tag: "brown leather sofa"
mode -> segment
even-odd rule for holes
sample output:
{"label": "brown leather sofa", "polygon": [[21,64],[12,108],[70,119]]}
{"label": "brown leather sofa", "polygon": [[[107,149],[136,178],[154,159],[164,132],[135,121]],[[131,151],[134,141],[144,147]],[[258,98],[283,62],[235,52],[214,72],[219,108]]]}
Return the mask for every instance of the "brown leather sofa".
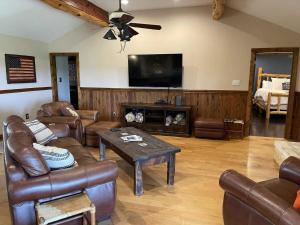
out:
{"label": "brown leather sofa", "polygon": [[[47,145],[67,148],[73,155],[79,166],[73,168],[51,171],[39,152],[32,148],[32,143],[36,141],[33,135],[24,123],[23,119],[17,116],[10,116],[4,123],[3,131],[4,147],[4,155],[7,190],[12,221],[14,225],[36,225],[35,210],[34,206],[36,202],[43,202],[62,197],[71,195],[85,191],[96,207],[96,215],[97,221],[110,217],[114,209],[116,198],[116,189],[117,167],[115,162],[106,160],[99,162],[86,150],[82,146],[77,140],[69,136],[70,132],[69,127],[64,124],[49,125],[49,127],[59,138],[52,141]],[[60,223],[66,225],[73,224],[81,224],[80,218],[75,221]]]}
{"label": "brown leather sofa", "polygon": [[42,105],[40,110],[37,113],[37,119],[41,122],[47,124],[55,123],[60,124],[67,124],[70,128],[71,136],[75,138],[84,145],[86,141],[85,132],[87,127],[99,121],[99,112],[91,110],[76,110],[80,117],[68,116],[63,115],[63,108],[68,107],[74,109],[72,105],[67,102],[60,101],[56,102],[49,103]]}
{"label": "brown leather sofa", "polygon": [[290,157],[282,163],[279,173],[279,178],[269,180],[257,183],[238,173],[231,170],[224,172],[220,179],[220,185],[225,191],[223,206],[224,225],[300,225],[300,212],[293,208],[293,204],[296,198],[296,194],[300,187],[300,159]]}

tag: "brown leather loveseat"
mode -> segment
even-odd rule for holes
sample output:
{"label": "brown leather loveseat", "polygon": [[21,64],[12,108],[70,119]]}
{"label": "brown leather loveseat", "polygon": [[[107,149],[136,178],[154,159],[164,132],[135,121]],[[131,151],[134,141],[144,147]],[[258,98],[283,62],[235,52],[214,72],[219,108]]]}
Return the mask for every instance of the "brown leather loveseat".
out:
{"label": "brown leather loveseat", "polygon": [[[35,138],[31,132],[24,123],[22,118],[15,116],[10,116],[4,123],[3,131],[4,139],[4,151],[5,171],[9,204],[13,225],[36,225],[36,218],[34,206],[36,202],[42,202],[71,195],[85,191],[96,207],[96,218],[98,221],[110,217],[114,209],[116,198],[116,189],[117,167],[115,162],[111,161],[98,161],[87,151],[82,146],[77,140],[69,136],[70,132],[68,126],[63,124],[51,125],[49,128],[57,135],[58,139],[52,141],[47,145],[67,148],[73,155],[79,166],[73,168],[51,171],[39,152],[32,147]],[[79,220],[61,224],[81,224]]]}
{"label": "brown leather loveseat", "polygon": [[48,124],[54,123],[61,124],[67,124],[70,128],[71,136],[75,138],[84,145],[85,143],[85,128],[99,121],[99,112],[91,110],[75,110],[78,113],[79,117],[69,116],[64,115],[63,110],[64,108],[68,107],[74,110],[74,108],[70,103],[62,101],[53,102],[42,105],[40,110],[37,113],[37,119],[43,123]]}
{"label": "brown leather loveseat", "polygon": [[238,173],[232,170],[224,172],[220,179],[220,185],[225,191],[223,206],[224,225],[300,225],[300,212],[293,208],[293,204],[296,198],[297,192],[300,188],[300,160],[294,157],[290,157],[282,163],[279,174],[279,178],[277,178],[257,183]]}

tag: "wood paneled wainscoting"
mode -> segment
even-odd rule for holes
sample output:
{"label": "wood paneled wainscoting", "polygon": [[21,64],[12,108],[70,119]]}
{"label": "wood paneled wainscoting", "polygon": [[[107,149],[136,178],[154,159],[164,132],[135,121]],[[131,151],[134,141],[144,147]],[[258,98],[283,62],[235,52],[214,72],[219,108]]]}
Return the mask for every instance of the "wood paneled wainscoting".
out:
{"label": "wood paneled wainscoting", "polygon": [[299,141],[300,141],[300,92],[295,92],[294,103],[293,115],[292,124],[292,133],[291,131],[292,140]]}
{"label": "wood paneled wainscoting", "polygon": [[[169,95],[169,99],[173,104],[175,100],[175,96],[180,95],[183,97],[183,104],[192,106],[192,121],[199,116],[209,118],[236,118],[245,120],[246,116],[247,100],[248,91],[221,91],[185,90],[181,90],[171,89]],[[102,88],[81,88],[81,109],[91,109],[100,111],[101,120],[115,120],[119,121],[122,120],[121,115],[121,103],[154,103],[160,99],[167,99],[168,93],[166,89],[129,89],[124,88],[120,89]],[[114,111],[116,114],[114,117]]]}

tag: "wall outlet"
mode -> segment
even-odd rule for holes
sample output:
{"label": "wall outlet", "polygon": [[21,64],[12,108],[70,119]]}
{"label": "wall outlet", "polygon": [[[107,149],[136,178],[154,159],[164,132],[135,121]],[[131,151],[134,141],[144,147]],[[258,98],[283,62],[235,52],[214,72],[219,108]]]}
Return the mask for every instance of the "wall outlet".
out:
{"label": "wall outlet", "polygon": [[240,80],[232,80],[232,86],[240,86],[240,82],[241,84]]}
{"label": "wall outlet", "polygon": [[26,115],[25,113],[25,118],[28,120],[30,118],[28,112]]}
{"label": "wall outlet", "polygon": [[115,112],[113,112],[112,115],[114,118],[117,117],[117,113]]}

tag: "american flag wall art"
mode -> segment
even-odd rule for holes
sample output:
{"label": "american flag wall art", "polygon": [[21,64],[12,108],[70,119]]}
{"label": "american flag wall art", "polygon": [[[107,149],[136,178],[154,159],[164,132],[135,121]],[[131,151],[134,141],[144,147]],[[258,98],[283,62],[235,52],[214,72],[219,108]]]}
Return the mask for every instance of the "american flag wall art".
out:
{"label": "american flag wall art", "polygon": [[7,78],[7,82],[8,84],[15,83],[32,83],[36,82],[35,58],[31,56],[13,55],[9,54],[5,54],[6,68]]}

